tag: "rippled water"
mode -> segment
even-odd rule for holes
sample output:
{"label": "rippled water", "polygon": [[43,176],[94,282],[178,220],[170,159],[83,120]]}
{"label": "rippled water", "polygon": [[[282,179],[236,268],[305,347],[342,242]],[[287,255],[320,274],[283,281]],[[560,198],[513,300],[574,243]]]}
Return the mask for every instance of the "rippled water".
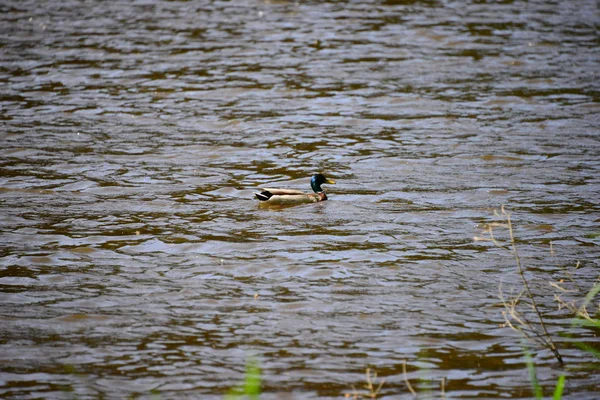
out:
{"label": "rippled water", "polygon": [[[511,255],[485,242],[472,241],[503,203],[512,211],[521,254],[543,306],[556,311],[549,281],[557,281],[579,260],[578,283],[588,289],[598,275],[600,204],[600,100],[599,13],[597,1],[454,2],[422,1],[304,2],[270,1],[3,2],[0,6],[0,228],[0,396],[7,398],[91,398],[106,397],[219,398],[242,379],[246,358],[256,355],[263,370],[263,399],[340,398],[362,384],[367,365],[384,377],[383,398],[411,398],[401,373],[404,359],[414,387],[437,387],[443,377],[448,398],[529,397],[531,392],[519,336],[502,325],[497,285],[519,292],[521,283]],[[570,325],[563,312],[552,311],[548,327],[558,339],[567,365],[561,369],[547,350],[534,353],[541,383],[549,394],[561,372],[567,374],[566,398],[592,399],[600,383],[593,358],[557,337]],[[309,176],[320,170],[339,183],[328,187],[330,202],[282,209],[259,208],[252,192],[262,185],[308,189]],[[598,347],[597,330],[575,329],[575,338]]]}

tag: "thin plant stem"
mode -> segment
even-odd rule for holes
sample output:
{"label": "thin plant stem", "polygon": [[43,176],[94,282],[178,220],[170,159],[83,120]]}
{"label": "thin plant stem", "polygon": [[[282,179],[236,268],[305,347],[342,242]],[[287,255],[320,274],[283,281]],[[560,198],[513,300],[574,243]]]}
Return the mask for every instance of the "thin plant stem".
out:
{"label": "thin plant stem", "polygon": [[563,360],[550,335],[545,325],[543,318],[532,293],[530,289],[529,284],[525,276],[522,264],[517,250],[510,214],[502,207],[502,214],[506,217],[510,239],[515,259],[519,272],[524,284],[525,290],[539,319],[541,327],[545,336],[545,341],[561,365],[564,364]]}
{"label": "thin plant stem", "polygon": [[445,388],[445,377],[443,377],[441,381],[441,386],[440,391],[441,389],[441,395],[442,399],[446,399]]}
{"label": "thin plant stem", "polygon": [[404,359],[402,362],[404,379],[407,386],[412,395],[416,398],[417,397],[417,393],[416,392],[412,387],[408,379],[407,374],[406,366],[406,362]]}

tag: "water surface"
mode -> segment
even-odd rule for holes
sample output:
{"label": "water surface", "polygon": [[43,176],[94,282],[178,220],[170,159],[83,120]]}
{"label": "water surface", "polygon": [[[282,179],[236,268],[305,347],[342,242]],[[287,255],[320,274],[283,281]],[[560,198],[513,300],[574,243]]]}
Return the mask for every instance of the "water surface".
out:
{"label": "water surface", "polygon": [[[598,362],[557,335],[569,331],[575,339],[598,347],[597,330],[570,327],[566,311],[558,311],[549,282],[564,279],[569,268],[584,291],[598,278],[600,199],[599,11],[596,1],[560,2],[541,0],[524,2],[418,1],[306,2],[266,1],[4,2],[0,7],[0,360],[0,396],[7,398],[118,398],[122,396],[217,399],[243,379],[245,360],[254,355],[262,367],[264,399],[340,398],[362,385],[368,365],[386,379],[382,398],[410,398],[401,367],[405,359],[412,384],[435,399],[442,378],[448,398],[528,398],[531,393],[519,335],[505,327],[497,291],[501,281],[507,295],[522,290],[512,255],[488,242],[473,242],[503,203],[512,212],[521,257],[567,365],[560,368],[550,352],[532,346],[540,380],[549,394],[561,372],[567,375],[566,399],[596,398]],[[309,189],[309,176],[321,171],[339,183],[328,187],[329,202],[283,209],[259,208],[252,194],[260,185]]]}

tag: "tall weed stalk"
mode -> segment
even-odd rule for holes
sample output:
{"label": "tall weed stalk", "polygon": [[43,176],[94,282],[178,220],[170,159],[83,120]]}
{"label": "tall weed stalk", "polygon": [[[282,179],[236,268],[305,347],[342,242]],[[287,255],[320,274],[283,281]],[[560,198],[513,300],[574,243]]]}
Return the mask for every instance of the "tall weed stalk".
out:
{"label": "tall weed stalk", "polygon": [[[517,269],[523,283],[523,290],[516,298],[505,300],[501,285],[499,286],[500,296],[505,309],[503,313],[505,320],[505,325],[519,332],[529,340],[538,342],[551,351],[560,364],[564,364],[563,359],[559,351],[547,329],[544,319],[525,274],[525,269],[521,261],[517,247],[510,213],[502,205],[500,212],[494,210],[495,215],[503,220],[503,222],[491,223],[486,226],[485,232],[487,236],[473,238],[477,241],[489,241],[499,247],[507,250],[513,255]],[[519,304],[521,303],[523,294],[528,298],[529,304],[537,318],[538,323],[534,324],[527,315],[519,311]],[[498,228],[507,228],[509,236],[509,245],[504,245],[495,239],[494,230]]]}

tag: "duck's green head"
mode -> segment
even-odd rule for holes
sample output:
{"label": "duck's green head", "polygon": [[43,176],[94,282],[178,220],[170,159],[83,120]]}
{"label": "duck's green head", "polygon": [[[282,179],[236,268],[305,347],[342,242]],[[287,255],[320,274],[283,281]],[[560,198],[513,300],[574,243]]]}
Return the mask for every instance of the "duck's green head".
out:
{"label": "duck's green head", "polygon": [[322,184],[335,184],[335,181],[328,179],[322,174],[317,174],[312,177],[311,182],[311,187],[315,193],[323,192],[323,190],[321,187]]}

